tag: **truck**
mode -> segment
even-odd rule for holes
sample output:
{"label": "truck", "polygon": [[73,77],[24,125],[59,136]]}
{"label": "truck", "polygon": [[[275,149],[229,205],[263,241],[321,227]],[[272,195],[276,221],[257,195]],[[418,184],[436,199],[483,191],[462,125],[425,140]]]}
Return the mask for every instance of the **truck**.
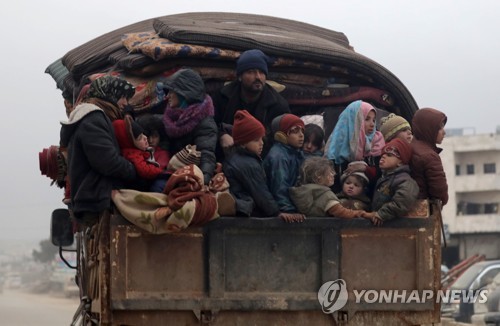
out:
{"label": "truck", "polygon": [[[440,301],[436,300],[440,285],[442,208],[439,202],[424,201],[424,215],[395,218],[380,227],[374,227],[369,220],[309,217],[304,222],[288,224],[277,217],[263,218],[220,217],[202,226],[164,234],[154,234],[128,221],[117,209],[100,219],[98,224],[76,232],[68,208],[55,209],[51,218],[51,237],[62,258],[75,239],[77,262],[74,266],[81,302],[72,324],[129,325],[420,325],[438,323],[440,319]],[[268,76],[290,105],[291,112],[300,116],[316,114],[323,116],[326,136],[331,133],[339,115],[349,102],[359,99],[372,103],[380,114],[396,113],[410,121],[418,106],[405,85],[386,68],[355,51],[344,34],[301,22],[275,17],[235,13],[186,13],[159,17],[129,25],[96,38],[70,51],[47,68],[66,98],[78,93],[78,84],[94,72],[118,73],[143,88],[141,101],[131,98],[137,114],[158,111],[163,103],[147,87],[156,82],[158,76],[186,66],[197,70],[204,80],[209,94],[234,78],[234,63],[240,51],[259,48],[272,58]],[[54,146],[40,154],[40,169],[60,184],[64,184],[64,158]]]}

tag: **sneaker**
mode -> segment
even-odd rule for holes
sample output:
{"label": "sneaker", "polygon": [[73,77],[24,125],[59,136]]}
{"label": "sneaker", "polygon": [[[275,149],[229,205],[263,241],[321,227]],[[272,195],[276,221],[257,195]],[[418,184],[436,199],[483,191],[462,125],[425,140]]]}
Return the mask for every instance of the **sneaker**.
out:
{"label": "sneaker", "polygon": [[228,192],[218,192],[217,195],[218,212],[220,216],[235,216],[236,214],[236,204],[235,200],[232,195]]}

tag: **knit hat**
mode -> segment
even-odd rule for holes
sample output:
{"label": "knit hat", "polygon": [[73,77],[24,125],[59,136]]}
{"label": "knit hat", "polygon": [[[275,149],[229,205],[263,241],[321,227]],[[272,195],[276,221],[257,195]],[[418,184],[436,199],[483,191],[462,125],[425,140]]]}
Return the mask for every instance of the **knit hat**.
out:
{"label": "knit hat", "polygon": [[253,50],[248,50],[242,53],[241,54],[238,59],[236,69],[237,76],[239,76],[244,72],[251,69],[258,69],[264,72],[267,77],[268,73],[268,58],[261,50],[255,49],[251,49]]}
{"label": "knit hat", "polygon": [[409,122],[402,117],[392,113],[387,116],[380,119],[380,130],[383,135],[386,142],[388,142],[395,137],[398,132],[405,128],[411,128]]}
{"label": "knit hat", "polygon": [[292,127],[299,126],[303,128],[305,127],[303,120],[301,120],[298,116],[291,114],[283,114],[273,119],[271,127],[273,133],[280,131],[286,134]]}
{"label": "knit hat", "polygon": [[238,110],[235,114],[234,119],[232,135],[235,145],[244,144],[261,137],[265,136],[265,129],[261,122],[255,118],[246,110]]}
{"label": "knit hat", "polygon": [[175,93],[181,96],[186,100],[188,104],[199,102],[203,102],[205,98],[205,85],[202,79],[198,73],[190,69],[181,69],[169,77],[159,84],[160,87],[166,89]]}
{"label": "knit hat", "polygon": [[411,158],[412,154],[412,149],[411,145],[407,142],[398,138],[395,138],[386,144],[382,150],[382,155],[386,153],[392,154],[401,159],[402,163],[404,164],[408,164]]}
{"label": "knit hat", "polygon": [[170,160],[167,167],[167,171],[175,171],[183,167],[191,164],[198,165],[200,164],[201,156],[201,152],[196,149],[196,145],[186,145],[186,147],[181,150],[174,155]]}
{"label": "knit hat", "polygon": [[345,179],[350,176],[353,175],[357,176],[364,180],[366,183],[367,185],[369,182],[369,180],[365,173],[360,171],[356,171],[358,172],[350,172],[352,173],[345,172],[341,175],[340,179],[341,183],[344,183]]}

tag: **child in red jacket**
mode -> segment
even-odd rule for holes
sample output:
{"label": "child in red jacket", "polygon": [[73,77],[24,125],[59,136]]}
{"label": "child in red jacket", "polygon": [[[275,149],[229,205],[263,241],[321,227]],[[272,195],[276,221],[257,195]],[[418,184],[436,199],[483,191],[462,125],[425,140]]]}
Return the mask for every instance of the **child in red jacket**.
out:
{"label": "child in red jacket", "polygon": [[[141,190],[148,190],[158,192],[162,191],[168,177],[164,166],[163,169],[155,159],[153,153],[153,149],[149,146],[148,139],[144,133],[144,129],[127,114],[124,119],[120,119],[113,121],[114,131],[120,147],[122,156],[133,163],[137,173],[143,182],[139,181],[138,188]],[[155,180],[158,180],[163,185],[158,187]]]}

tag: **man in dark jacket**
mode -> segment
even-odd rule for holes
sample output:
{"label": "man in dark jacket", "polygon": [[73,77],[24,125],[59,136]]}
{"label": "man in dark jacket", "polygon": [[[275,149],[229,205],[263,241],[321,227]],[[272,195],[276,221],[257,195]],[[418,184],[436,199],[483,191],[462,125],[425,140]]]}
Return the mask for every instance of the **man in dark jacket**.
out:
{"label": "man in dark jacket", "polygon": [[111,190],[119,187],[120,181],[135,180],[136,172],[132,163],[120,155],[119,147],[114,134],[112,124],[109,115],[114,116],[120,112],[120,106],[128,100],[134,93],[133,86],[121,79],[109,76],[105,76],[95,80],[91,84],[86,98],[71,112],[68,121],[62,122],[61,135],[61,146],[68,148],[68,175],[70,180],[71,196],[71,208],[76,219],[86,224],[92,224],[98,221],[99,216],[111,207]]}
{"label": "man in dark jacket", "polygon": [[[246,110],[264,125],[266,130],[266,136],[264,140],[264,148],[262,158],[266,155],[272,144],[273,140],[271,133],[271,123],[274,118],[285,113],[290,113],[287,101],[276,91],[270,86],[266,82],[268,71],[268,58],[262,51],[255,49],[243,52],[240,56],[237,62],[236,72],[238,79],[225,86],[213,97],[215,110],[215,120],[218,126],[219,132],[219,148],[225,151],[234,144],[233,139],[231,135],[235,112],[241,109]],[[218,150],[218,159],[221,160],[222,151]]]}

